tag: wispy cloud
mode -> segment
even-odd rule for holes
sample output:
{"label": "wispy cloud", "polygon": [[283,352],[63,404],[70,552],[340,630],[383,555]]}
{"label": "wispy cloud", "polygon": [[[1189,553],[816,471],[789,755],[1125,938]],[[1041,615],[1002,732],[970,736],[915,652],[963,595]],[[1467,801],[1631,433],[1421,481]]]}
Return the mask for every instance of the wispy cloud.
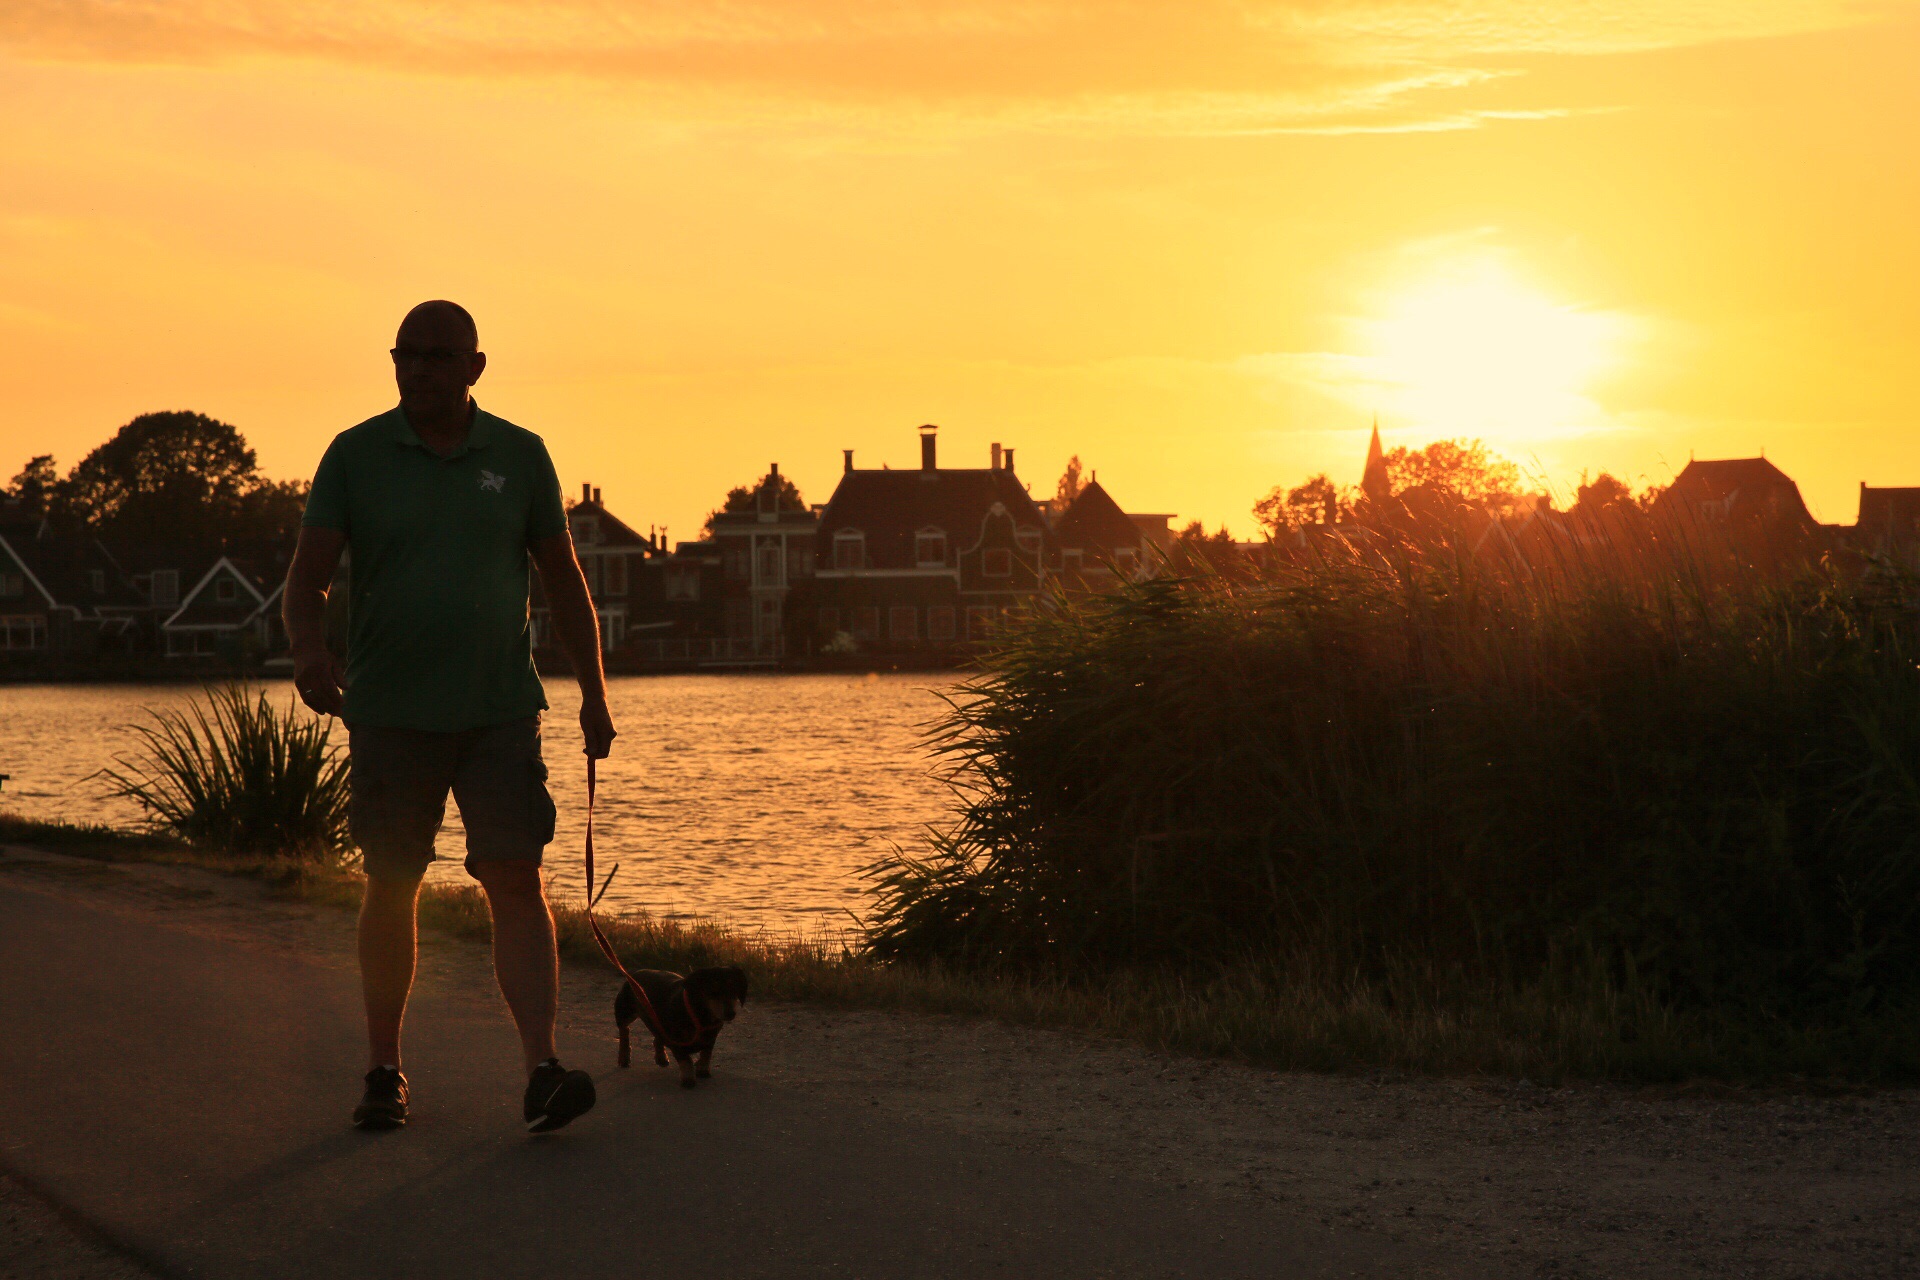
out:
{"label": "wispy cloud", "polygon": [[587,77],[649,89],[704,94],[716,111],[769,100],[818,109],[891,110],[1061,125],[1092,121],[1229,131],[1288,128],[1325,133],[1433,131],[1556,117],[1556,103],[1501,112],[1407,105],[1421,91],[1470,85],[1495,74],[1485,63],[1512,54],[1605,53],[1792,33],[1872,20],[1882,8],[1855,0],[1611,0],[1480,0],[1300,0],[1283,4],[1244,0],[1107,0],[889,0],[556,0],[539,4],[483,0],[339,0],[320,6],[300,0],[11,0],[0,11],[0,45],[18,56],[65,60],[209,63],[286,59],[326,60],[407,73],[527,77]]}

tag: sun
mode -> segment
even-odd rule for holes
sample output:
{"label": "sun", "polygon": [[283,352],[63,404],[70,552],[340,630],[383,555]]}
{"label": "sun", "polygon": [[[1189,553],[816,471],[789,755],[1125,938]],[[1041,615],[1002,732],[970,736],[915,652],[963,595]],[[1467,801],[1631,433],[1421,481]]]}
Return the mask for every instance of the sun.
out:
{"label": "sun", "polygon": [[1455,265],[1391,295],[1376,317],[1360,323],[1366,373],[1385,410],[1408,425],[1443,436],[1472,436],[1521,442],[1593,428],[1606,417],[1590,396],[1592,385],[1619,363],[1625,325],[1620,317],[1564,304],[1522,281],[1499,260],[1483,258]]}

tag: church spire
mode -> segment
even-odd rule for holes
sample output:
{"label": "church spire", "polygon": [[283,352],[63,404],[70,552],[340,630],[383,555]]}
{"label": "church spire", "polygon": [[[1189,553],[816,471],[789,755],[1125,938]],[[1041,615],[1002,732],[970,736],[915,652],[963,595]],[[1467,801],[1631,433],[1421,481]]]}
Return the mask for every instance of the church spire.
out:
{"label": "church spire", "polygon": [[1376,415],[1373,426],[1361,487],[1373,502],[1384,502],[1391,494],[1391,486],[1380,437]]}

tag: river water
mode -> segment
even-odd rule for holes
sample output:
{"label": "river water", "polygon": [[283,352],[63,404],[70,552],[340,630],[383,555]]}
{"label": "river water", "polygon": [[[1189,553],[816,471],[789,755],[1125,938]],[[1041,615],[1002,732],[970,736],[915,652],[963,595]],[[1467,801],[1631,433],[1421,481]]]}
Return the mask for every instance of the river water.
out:
{"label": "river water", "polygon": [[[622,867],[602,907],[720,920],[745,929],[811,936],[845,930],[866,909],[867,891],[855,872],[896,845],[921,846],[927,825],[949,821],[954,801],[922,744],[927,725],[943,712],[938,675],[726,675],[613,677],[609,697],[620,737],[600,772],[595,861]],[[131,802],[107,799],[90,775],[139,744],[129,729],[148,708],[182,707],[199,692],[193,685],[0,685],[0,773],[12,775],[0,790],[0,805],[26,817],[130,825],[141,817]],[[571,680],[550,679],[544,745],[560,815],[555,843],[546,852],[556,898],[580,893],[585,787],[577,724],[578,692]],[[429,880],[462,882],[464,834],[452,801]],[[266,687],[277,702],[291,697],[290,683],[270,680]]]}

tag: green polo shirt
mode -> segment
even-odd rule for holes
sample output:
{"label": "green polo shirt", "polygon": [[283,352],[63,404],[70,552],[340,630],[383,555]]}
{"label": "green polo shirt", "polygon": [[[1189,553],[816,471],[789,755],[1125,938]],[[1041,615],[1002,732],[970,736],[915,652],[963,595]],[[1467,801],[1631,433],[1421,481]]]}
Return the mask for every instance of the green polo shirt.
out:
{"label": "green polo shirt", "polygon": [[350,552],[351,592],[344,718],[348,723],[444,731],[483,727],[532,715],[548,705],[531,656],[529,616],[529,544],[567,529],[557,475],[541,437],[476,408],[467,440],[445,459],[425,446],[397,407],[337,435],[318,465],[302,524],[344,531]]}

